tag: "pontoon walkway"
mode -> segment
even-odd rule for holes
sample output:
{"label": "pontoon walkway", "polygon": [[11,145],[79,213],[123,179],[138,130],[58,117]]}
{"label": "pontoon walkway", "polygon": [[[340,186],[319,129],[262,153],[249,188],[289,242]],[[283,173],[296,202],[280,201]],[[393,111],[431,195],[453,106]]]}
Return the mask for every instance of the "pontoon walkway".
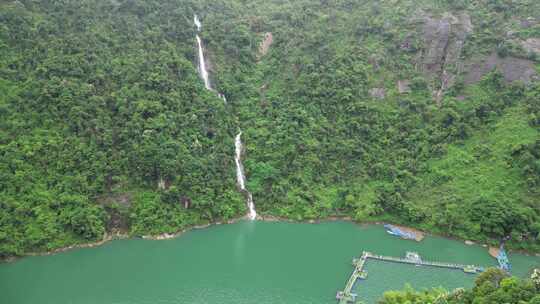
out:
{"label": "pontoon walkway", "polygon": [[406,257],[402,258],[388,256],[376,255],[372,253],[364,251],[359,259],[354,259],[353,264],[355,267],[343,291],[337,291],[336,298],[340,304],[346,304],[355,303],[357,295],[352,292],[355,284],[358,279],[367,279],[367,273],[363,269],[366,261],[369,259],[391,262],[435,267],[451,269],[460,269],[467,273],[478,273],[484,271],[483,267],[479,267],[472,265],[466,265],[428,261],[423,261],[417,253],[411,252],[407,252]]}

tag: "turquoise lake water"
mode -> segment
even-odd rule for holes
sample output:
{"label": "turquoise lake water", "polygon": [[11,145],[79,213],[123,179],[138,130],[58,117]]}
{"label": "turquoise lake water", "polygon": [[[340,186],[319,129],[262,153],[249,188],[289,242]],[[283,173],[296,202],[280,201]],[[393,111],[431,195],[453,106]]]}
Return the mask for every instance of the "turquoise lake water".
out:
{"label": "turquoise lake water", "polygon": [[[336,303],[335,292],[343,288],[353,268],[350,261],[364,250],[383,255],[403,256],[407,250],[419,252],[424,259],[494,267],[496,261],[480,246],[468,246],[458,241],[429,236],[419,243],[389,236],[380,225],[359,226],[353,223],[340,221],[315,224],[279,222],[243,221],[234,224],[213,226],[205,229],[191,231],[174,239],[160,241],[135,239],[113,241],[99,247],[74,250],[49,256],[27,257],[13,263],[0,265],[0,303],[13,304],[192,304],[267,304],[288,303],[301,304]],[[475,276],[461,272],[374,261],[365,264],[370,276],[356,285],[356,291],[367,303],[375,303],[385,290],[403,288],[406,283],[419,289],[440,286],[448,288],[471,287]],[[540,258],[510,253],[514,274],[524,276],[534,266],[540,265]]]}

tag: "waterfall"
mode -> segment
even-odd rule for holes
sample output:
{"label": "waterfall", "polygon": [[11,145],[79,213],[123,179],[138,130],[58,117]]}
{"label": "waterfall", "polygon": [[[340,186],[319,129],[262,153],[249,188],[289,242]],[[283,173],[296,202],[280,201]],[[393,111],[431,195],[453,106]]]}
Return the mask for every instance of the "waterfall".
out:
{"label": "waterfall", "polygon": [[[206,63],[204,58],[204,54],[202,40],[198,34],[196,34],[196,38],[198,46],[198,54],[199,64],[198,68],[200,76],[203,79],[206,90],[214,91],[211,86],[209,78],[209,74],[206,67]],[[194,23],[196,27],[198,32],[200,32],[202,25],[197,15],[194,15]],[[217,94],[219,98],[221,98],[226,104],[227,101],[224,95],[218,92]]]}
{"label": "waterfall", "polygon": [[241,139],[242,132],[239,132],[235,138],[235,160],[236,166],[237,182],[241,190],[247,194],[247,205],[249,210],[248,215],[251,220],[255,219],[257,215],[253,201],[252,194],[246,189],[245,182],[245,178],[244,171],[242,163],[242,158],[241,160],[243,149],[243,145]]}
{"label": "waterfall", "polygon": [[205,63],[203,50],[202,43],[201,39],[197,33],[196,38],[198,45],[199,68],[199,71],[200,75],[204,82],[206,90],[212,90],[211,88],[207,70],[206,69],[206,65]]}
{"label": "waterfall", "polygon": [[[242,132],[240,131],[235,138],[235,157],[237,180],[238,185],[241,191],[246,194],[247,197],[248,217],[252,220],[256,219],[257,213],[256,213],[252,195],[246,188],[245,183],[245,178],[242,160],[243,145],[241,139]],[[202,43],[201,39],[197,33],[196,38],[198,46],[199,67],[199,71],[200,75],[204,82],[206,90],[214,91],[211,87],[208,74],[205,63]],[[196,27],[198,32],[201,30],[202,25],[196,14],[194,16],[194,23]],[[219,98],[223,99],[224,102],[227,103],[226,97],[222,94],[218,92],[217,94]]]}
{"label": "waterfall", "polygon": [[200,31],[202,26],[202,25],[197,15],[194,15],[194,23],[197,28],[197,31]]}
{"label": "waterfall", "polygon": [[218,97],[219,97],[226,103],[227,103],[227,99],[226,98],[223,94],[219,93],[218,92]]}

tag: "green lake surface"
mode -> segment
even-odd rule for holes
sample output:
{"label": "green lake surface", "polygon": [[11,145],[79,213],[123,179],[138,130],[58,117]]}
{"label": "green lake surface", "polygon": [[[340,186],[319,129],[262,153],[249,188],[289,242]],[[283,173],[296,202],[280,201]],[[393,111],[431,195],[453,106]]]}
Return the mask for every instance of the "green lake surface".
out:
{"label": "green lake surface", "polygon": [[[383,255],[404,256],[406,251],[417,251],[426,260],[493,266],[495,262],[481,246],[468,246],[458,241],[435,237],[428,237],[420,243],[404,240],[388,235],[381,225],[360,226],[353,223],[340,221],[315,224],[280,222],[242,221],[234,224],[213,226],[205,229],[194,230],[174,239],[160,241],[135,239],[113,241],[99,247],[74,250],[49,256],[27,257],[15,262],[0,265],[0,304],[193,304],[273,304],[282,303],[301,304],[336,303],[335,292],[343,288],[352,270],[351,260],[364,250]],[[447,288],[470,287],[475,277],[462,272],[374,261],[370,261],[365,265],[369,274],[367,280],[358,282],[354,290],[368,303],[375,303],[385,290],[403,288],[407,283],[416,288],[442,286]],[[540,265],[540,258],[510,253],[514,275],[525,276],[531,267]]]}

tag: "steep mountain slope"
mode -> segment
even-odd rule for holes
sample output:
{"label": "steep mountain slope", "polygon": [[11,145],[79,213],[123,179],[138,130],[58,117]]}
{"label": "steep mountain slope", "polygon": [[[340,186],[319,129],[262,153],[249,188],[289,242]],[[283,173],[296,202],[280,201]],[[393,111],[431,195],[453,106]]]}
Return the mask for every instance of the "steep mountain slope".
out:
{"label": "steep mountain slope", "polygon": [[[464,225],[461,232],[451,231],[436,222],[445,215],[440,209],[429,209],[417,200],[416,184],[425,184],[431,169],[429,160],[444,158],[450,148],[462,145],[468,138],[490,133],[489,129],[509,108],[530,109],[512,121],[502,119],[501,124],[531,125],[526,139],[534,142],[538,137],[537,122],[537,54],[521,48],[522,41],[538,36],[538,4],[532,1],[516,3],[501,1],[399,1],[337,1],[251,2],[242,6],[229,0],[203,6],[203,19],[212,25],[205,33],[213,55],[216,82],[235,106],[246,134],[248,180],[259,210],[272,214],[299,219],[317,218],[337,213],[354,215],[358,220],[388,219],[476,239],[494,238],[499,239],[512,233],[512,229],[499,233],[480,231],[473,214],[461,212],[464,203],[451,215]],[[516,167],[509,187],[488,198],[501,208],[505,197],[519,193],[509,204],[509,209],[526,208],[528,228],[515,226],[516,246],[528,247],[537,242],[539,206],[533,184],[527,184],[518,164],[507,149],[503,158],[509,158],[508,163],[496,162],[489,163],[496,172],[502,164]],[[251,40],[254,32],[260,43],[271,33],[273,42],[264,56],[240,56],[227,50],[233,43],[224,37],[236,37],[234,44],[244,42],[243,52],[253,54],[257,45]],[[442,199],[434,192],[422,201],[438,202]],[[484,197],[481,192],[473,192],[467,197],[477,201]],[[516,133],[514,138],[504,139],[518,146],[522,140]],[[491,146],[506,145],[500,138],[495,138]],[[502,183],[505,175],[493,177]],[[478,175],[489,174],[479,170]]]}
{"label": "steep mountain slope", "polygon": [[[3,1],[0,6],[0,255],[5,256],[100,239],[105,232],[120,229],[137,235],[175,232],[187,225],[244,215],[247,207],[235,183],[234,136],[241,127],[246,147],[244,161],[249,189],[260,213],[299,219],[318,218],[336,214],[353,216],[358,220],[386,219],[463,237],[496,242],[509,236],[512,246],[538,250],[540,206],[538,195],[540,168],[537,151],[539,116],[538,57],[532,44],[540,37],[540,3],[530,0],[518,3],[503,0],[463,1],[243,1],[235,0],[201,1],[86,0],[82,1]],[[227,103],[205,88],[197,73],[194,13],[202,19],[201,36],[213,86],[227,98]],[[502,231],[489,228],[500,219],[507,225]],[[484,223],[477,215],[492,214],[494,222]],[[484,180],[479,189],[469,185]]]}
{"label": "steep mountain slope", "polygon": [[[426,173],[420,176],[420,181],[410,192],[408,197],[416,217],[430,216],[431,225],[465,238],[473,233],[493,235],[503,238],[514,231],[511,239],[518,240],[532,236],[519,234],[527,230],[526,226],[539,225],[534,215],[538,207],[537,194],[530,189],[523,178],[521,167],[512,155],[521,147],[533,144],[538,140],[538,131],[527,124],[527,120],[523,119],[525,112],[520,106],[511,109],[497,122],[474,134],[461,145],[450,145],[445,156],[428,162]],[[462,211],[471,216],[456,216]]]}
{"label": "steep mountain slope", "polygon": [[[1,102],[2,116],[0,204],[1,252],[9,254],[44,248],[49,249],[79,241],[99,239],[103,236],[107,219],[106,208],[115,218],[120,213],[131,217],[131,230],[136,233],[173,232],[190,223],[235,215],[244,211],[243,198],[235,191],[234,160],[234,117],[228,115],[222,100],[205,90],[199,79],[194,64],[194,30],[191,21],[192,11],[173,2],[153,2],[53,1],[1,3],[0,17],[2,28]],[[180,200],[189,202],[190,208],[186,211]],[[159,190],[159,184],[169,190]]]}

